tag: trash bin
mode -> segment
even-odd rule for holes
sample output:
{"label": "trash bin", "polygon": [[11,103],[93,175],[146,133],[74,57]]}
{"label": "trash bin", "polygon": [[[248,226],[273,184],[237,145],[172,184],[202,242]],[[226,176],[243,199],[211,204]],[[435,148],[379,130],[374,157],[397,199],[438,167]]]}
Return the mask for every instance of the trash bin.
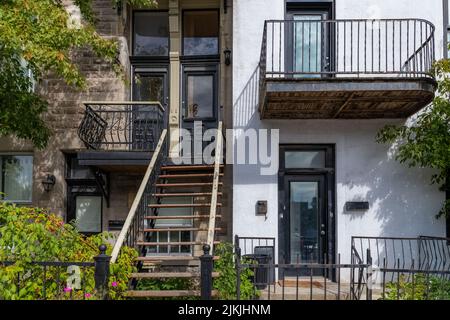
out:
{"label": "trash bin", "polygon": [[271,258],[269,255],[261,254],[248,254],[241,257],[247,260],[246,263],[252,264],[251,270],[255,272],[252,278],[250,279],[257,289],[262,290],[266,288],[269,281],[269,271],[268,273],[269,267],[266,265],[269,264]]}

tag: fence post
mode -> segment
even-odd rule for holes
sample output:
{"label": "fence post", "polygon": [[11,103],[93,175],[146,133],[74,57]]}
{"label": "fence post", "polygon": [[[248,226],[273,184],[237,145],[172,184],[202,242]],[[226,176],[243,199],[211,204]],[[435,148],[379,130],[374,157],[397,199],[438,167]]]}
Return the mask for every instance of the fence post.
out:
{"label": "fence post", "polygon": [[99,294],[101,299],[107,299],[108,286],[109,272],[110,262],[111,256],[106,255],[107,246],[103,244],[99,246],[100,254],[94,258],[95,264],[95,271],[94,275],[95,283],[95,288]]}
{"label": "fence post", "polygon": [[372,300],[372,281],[373,281],[372,277],[373,273],[372,266],[372,260],[371,253],[370,249],[367,249],[367,266],[368,264],[367,271],[366,287],[367,289],[366,296],[366,300]]}
{"label": "fence post", "polygon": [[201,300],[211,300],[212,294],[212,285],[213,257],[210,253],[210,249],[211,249],[209,245],[205,244],[203,247],[204,254],[200,258],[201,275],[200,279],[201,293]]}
{"label": "fence post", "polygon": [[240,301],[240,295],[241,277],[241,265],[240,267],[241,259],[241,249],[239,245],[239,236],[235,234],[235,258],[236,278],[236,299]]}

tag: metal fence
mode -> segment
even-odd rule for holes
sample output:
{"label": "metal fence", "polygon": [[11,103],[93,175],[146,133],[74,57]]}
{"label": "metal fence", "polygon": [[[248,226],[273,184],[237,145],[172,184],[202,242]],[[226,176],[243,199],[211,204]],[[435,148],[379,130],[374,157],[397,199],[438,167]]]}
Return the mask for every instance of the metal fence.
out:
{"label": "metal fence", "polygon": [[[5,292],[9,291],[11,295],[14,295],[14,299],[63,300],[85,299],[93,298],[108,299],[108,284],[110,260],[110,256],[105,254],[106,248],[105,244],[99,247],[100,254],[96,256],[92,262],[72,262],[50,261],[33,261],[29,262],[19,261],[0,261],[0,270],[5,272],[8,267],[8,274],[13,274],[14,278],[13,281],[8,281],[4,278],[0,284],[0,301],[12,298],[7,296],[2,296],[1,292]],[[89,280],[94,282],[93,290],[88,290],[89,284]]]}
{"label": "metal fence", "polygon": [[159,102],[85,102],[85,113],[78,130],[78,134],[80,138],[85,144],[88,149],[96,150],[119,151],[154,151],[160,135],[166,125],[164,116],[165,110]]}
{"label": "metal fence", "polygon": [[260,61],[261,73],[261,79],[270,78],[293,78],[378,76],[407,77],[431,77],[430,72],[435,56],[435,45],[434,34],[435,28],[431,22],[419,19],[378,19],[376,20],[269,20],[265,22],[264,27]]}
{"label": "metal fence", "polygon": [[[235,236],[235,257],[237,298],[241,298],[241,274],[250,272],[250,276],[253,286],[252,299],[275,300],[370,300],[375,299],[398,300],[435,300],[450,299],[450,239],[431,237],[405,238],[370,237],[352,237],[351,260],[349,264],[342,263],[338,254],[336,263],[301,263],[277,264],[271,250],[257,251],[257,247],[270,247],[275,245],[275,238],[241,237]],[[244,294],[248,299],[248,291]]]}

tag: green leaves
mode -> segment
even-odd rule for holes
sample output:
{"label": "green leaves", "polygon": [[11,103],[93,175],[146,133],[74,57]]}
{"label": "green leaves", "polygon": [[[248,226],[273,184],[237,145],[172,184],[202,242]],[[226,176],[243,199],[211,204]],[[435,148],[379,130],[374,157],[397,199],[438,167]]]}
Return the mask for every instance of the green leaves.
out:
{"label": "green leaves", "polygon": [[[215,255],[219,256],[219,259],[215,262],[214,269],[215,272],[219,272],[219,277],[215,279],[213,283],[214,289],[218,290],[219,298],[225,300],[236,299],[236,269],[234,263],[233,245],[230,243],[221,243],[215,247]],[[253,298],[255,291],[254,286],[250,279],[253,275],[253,271],[247,268],[241,271],[241,280],[240,295],[241,299],[245,300]],[[245,261],[240,262],[245,264]],[[258,294],[257,289],[255,294]]]}
{"label": "green leaves", "polygon": [[[52,132],[40,116],[47,111],[48,105],[44,98],[32,92],[30,79],[24,72],[24,68],[20,61],[24,60],[38,82],[48,74],[52,74],[64,80],[67,84],[72,85],[82,90],[86,89],[86,79],[80,71],[73,57],[73,53],[80,50],[91,50],[100,58],[104,60],[118,75],[122,75],[122,68],[117,58],[118,54],[118,43],[114,40],[106,39],[97,34],[92,24],[96,22],[92,8],[92,0],[75,0],[75,4],[79,6],[86,22],[79,28],[71,28],[68,23],[69,15],[59,0],[41,0],[37,1],[25,0],[2,0],[0,6],[0,136],[14,135],[21,139],[29,139],[38,148],[45,148]],[[151,6],[156,4],[154,0],[131,0],[128,2],[141,6]],[[117,1],[112,0],[112,5]]]}
{"label": "green leaves", "polygon": [[[442,60],[435,63],[434,70],[438,83],[437,95],[432,105],[421,111],[411,125],[395,126],[387,126],[380,131],[377,136],[377,141],[381,143],[397,144],[396,153],[396,159],[401,162],[411,167],[424,167],[435,169],[438,173],[432,176],[431,183],[440,185],[440,190],[444,191],[450,189],[450,88],[450,60]],[[445,215],[450,216],[450,201],[447,200],[443,205],[441,210],[437,216]]]}
{"label": "green leaves", "polygon": [[[18,207],[0,201],[0,261],[14,261],[14,265],[6,266],[0,265],[0,299],[43,299],[44,268],[31,262],[36,261],[92,262],[94,257],[99,254],[98,246],[106,242],[112,236],[107,233],[86,237],[80,234],[71,226],[63,223],[61,218],[37,208]],[[109,294],[112,299],[123,299],[123,294],[127,289],[130,274],[135,271],[134,260],[138,254],[133,248],[123,247],[116,264],[112,264],[110,270],[110,282],[116,282],[118,286],[110,286]],[[46,284],[46,299],[67,299],[71,296],[63,291],[69,274],[67,268],[57,267],[48,267],[45,274]],[[83,268],[82,273],[85,283],[86,292],[94,295],[94,268]],[[72,299],[84,299],[83,290],[72,290]],[[112,247],[108,243],[107,255],[111,253]],[[16,279],[20,279],[19,287]]]}

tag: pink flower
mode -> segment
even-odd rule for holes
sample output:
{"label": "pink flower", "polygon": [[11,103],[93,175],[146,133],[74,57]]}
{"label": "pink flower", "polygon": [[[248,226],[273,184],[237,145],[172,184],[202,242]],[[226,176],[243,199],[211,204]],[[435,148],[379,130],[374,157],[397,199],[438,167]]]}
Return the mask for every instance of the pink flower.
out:
{"label": "pink flower", "polygon": [[112,287],[117,287],[117,285],[118,285],[116,281],[113,281],[111,284]]}
{"label": "pink flower", "polygon": [[86,293],[85,296],[85,298],[91,298],[91,294],[90,293]]}
{"label": "pink flower", "polygon": [[73,289],[69,287],[65,287],[64,290],[64,292],[68,293],[66,292],[71,292],[72,290]]}

